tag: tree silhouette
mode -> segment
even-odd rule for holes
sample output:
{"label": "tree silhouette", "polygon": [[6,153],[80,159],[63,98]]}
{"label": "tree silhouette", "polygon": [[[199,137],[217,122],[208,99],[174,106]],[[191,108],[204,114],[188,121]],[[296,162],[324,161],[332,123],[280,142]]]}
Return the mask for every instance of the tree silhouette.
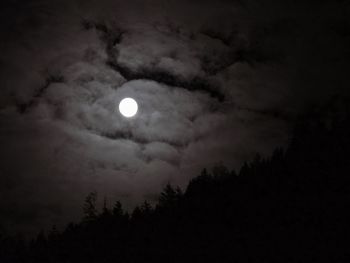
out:
{"label": "tree silhouette", "polygon": [[97,217],[97,210],[96,206],[97,198],[97,194],[96,192],[93,192],[89,193],[85,200],[85,202],[83,208],[84,214],[84,218],[86,221],[90,221],[96,219]]}
{"label": "tree silhouette", "polygon": [[158,204],[159,207],[170,207],[176,204],[179,199],[181,198],[182,194],[182,192],[180,188],[178,187],[174,188],[168,183],[165,187],[161,193],[159,197]]}
{"label": "tree silhouette", "polygon": [[120,217],[124,215],[124,213],[121,202],[120,201],[116,201],[113,207],[113,214],[114,216],[118,216]]}

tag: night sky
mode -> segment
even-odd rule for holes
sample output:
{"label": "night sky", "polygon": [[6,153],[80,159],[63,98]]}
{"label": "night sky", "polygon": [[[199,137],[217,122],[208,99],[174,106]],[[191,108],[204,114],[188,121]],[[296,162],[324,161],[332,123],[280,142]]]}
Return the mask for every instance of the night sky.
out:
{"label": "night sky", "polygon": [[[131,208],[145,199],[152,202],[165,184],[169,183],[183,187],[205,167],[222,164],[238,170],[244,161],[250,160],[257,151],[268,156],[275,147],[287,145],[297,114],[334,96],[349,96],[350,23],[348,17],[350,6],[347,1],[333,1],[223,0],[219,1],[179,0],[84,1],[78,0],[47,1],[41,0],[25,1],[5,0],[0,3],[0,146],[0,226],[11,231],[33,232],[55,224],[61,227],[69,221],[81,217],[83,199],[90,191],[97,191],[101,202],[104,197],[110,202],[120,199],[126,207]],[[118,105],[123,97],[133,97],[140,107],[137,116],[127,119],[118,112]]]}

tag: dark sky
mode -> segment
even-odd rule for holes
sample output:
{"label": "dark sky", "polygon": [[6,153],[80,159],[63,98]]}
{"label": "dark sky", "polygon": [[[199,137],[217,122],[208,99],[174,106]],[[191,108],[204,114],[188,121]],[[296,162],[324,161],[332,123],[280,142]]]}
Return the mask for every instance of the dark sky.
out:
{"label": "dark sky", "polygon": [[[295,116],[305,108],[336,95],[347,96],[349,92],[350,26],[348,17],[350,4],[346,1],[247,0],[227,1],[172,0],[90,1],[75,0],[49,1],[8,1],[1,2],[0,21],[1,40],[0,45],[0,226],[13,231],[34,231],[55,224],[61,226],[69,220],[80,218],[81,205],[88,192],[95,190],[110,201],[120,199],[128,208],[145,199],[152,201],[164,185],[169,182],[184,187],[202,168],[221,163],[236,169],[257,152],[268,155],[275,147],[287,144]],[[132,119],[123,118],[118,111],[118,102],[124,97],[134,97],[140,105],[138,115]]]}

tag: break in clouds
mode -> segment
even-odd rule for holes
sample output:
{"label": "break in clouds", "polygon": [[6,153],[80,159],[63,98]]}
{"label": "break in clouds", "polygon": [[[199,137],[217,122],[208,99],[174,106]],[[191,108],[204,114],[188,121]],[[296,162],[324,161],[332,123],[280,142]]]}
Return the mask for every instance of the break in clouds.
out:
{"label": "break in clouds", "polygon": [[[8,1],[1,10],[0,99],[0,201],[1,225],[19,230],[32,231],[55,224],[61,226],[68,221],[80,217],[81,204],[87,193],[94,190],[111,202],[120,199],[128,208],[145,199],[152,201],[167,182],[184,187],[202,168],[221,163],[236,169],[257,152],[268,154],[277,146],[283,146],[288,140],[289,131],[298,112],[315,102],[339,94],[346,94],[346,64],[349,58],[350,27],[346,15],[350,6],[344,1],[329,1],[304,3],[295,1],[218,1],[214,4],[206,1],[57,1]],[[118,102],[125,97],[132,97],[140,104],[137,118],[124,119],[118,112]]]}

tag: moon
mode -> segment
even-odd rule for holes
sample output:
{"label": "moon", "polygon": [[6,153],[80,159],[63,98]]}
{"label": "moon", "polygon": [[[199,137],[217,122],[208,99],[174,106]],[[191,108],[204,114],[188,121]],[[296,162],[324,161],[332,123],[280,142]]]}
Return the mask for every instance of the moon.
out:
{"label": "moon", "polygon": [[119,104],[119,110],[121,114],[125,117],[130,118],[136,115],[136,114],[138,110],[138,105],[136,101],[132,98],[125,98],[121,100]]}

